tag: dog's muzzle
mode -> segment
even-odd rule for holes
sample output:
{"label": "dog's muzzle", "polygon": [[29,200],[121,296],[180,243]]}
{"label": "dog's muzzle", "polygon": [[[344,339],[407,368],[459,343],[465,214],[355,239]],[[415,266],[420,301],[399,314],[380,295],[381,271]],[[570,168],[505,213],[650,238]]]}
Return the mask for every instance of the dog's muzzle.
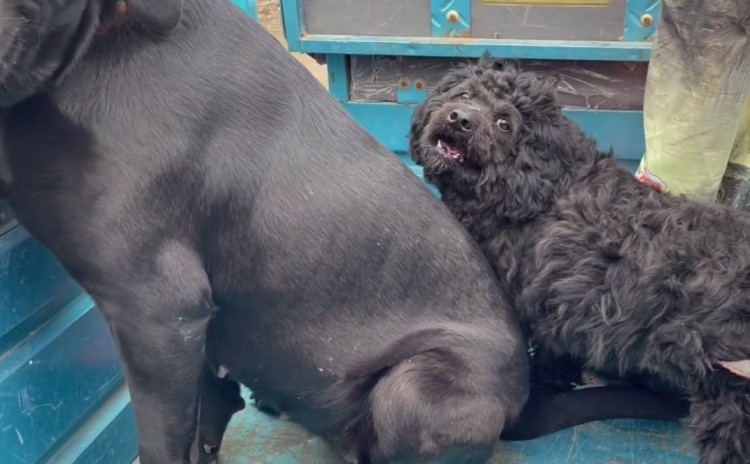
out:
{"label": "dog's muzzle", "polygon": [[481,111],[467,104],[448,104],[434,114],[430,137],[430,142],[441,155],[447,159],[463,164],[470,149],[470,142],[475,132],[481,130],[484,123]]}

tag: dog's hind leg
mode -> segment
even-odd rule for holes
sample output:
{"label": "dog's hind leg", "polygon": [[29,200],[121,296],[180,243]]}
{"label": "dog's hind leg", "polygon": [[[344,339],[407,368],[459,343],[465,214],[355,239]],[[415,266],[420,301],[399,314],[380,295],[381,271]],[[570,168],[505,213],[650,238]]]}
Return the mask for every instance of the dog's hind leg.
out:
{"label": "dog's hind leg", "polygon": [[602,386],[585,388],[564,392],[551,393],[542,389],[534,389],[519,418],[512,425],[503,431],[501,438],[508,441],[519,441],[535,439],[568,428],[594,421],[627,418],[633,418],[669,421],[678,421],[686,417],[689,411],[689,403],[681,398],[668,396],[640,387],[616,386]]}
{"label": "dog's hind leg", "polygon": [[213,464],[219,462],[219,454],[224,434],[233,414],[244,409],[245,403],[240,394],[240,386],[237,382],[226,376],[219,378],[207,368],[203,376],[200,394],[200,406],[198,436],[197,442],[199,455],[198,464]]}
{"label": "dog's hind leg", "polygon": [[[449,349],[419,353],[397,365],[379,379],[370,396],[373,429],[377,438],[377,455],[392,456],[399,447],[407,446],[417,454],[410,458],[427,458],[444,455],[442,462],[454,462],[448,456],[457,455],[466,455],[464,462],[478,463],[487,461],[499,437],[508,414],[508,407],[488,388],[482,388],[486,379],[483,375],[475,375],[456,363],[457,359]],[[468,379],[474,380],[474,385],[467,385]],[[405,462],[415,462],[411,459]]]}
{"label": "dog's hind leg", "polygon": [[208,325],[215,308],[212,302],[210,285],[196,253],[181,245],[173,244],[161,247],[146,265],[139,266],[140,272],[123,274],[124,280],[109,284],[104,288],[92,287],[92,294],[108,322],[122,360],[136,420],[141,464],[189,464],[196,451],[194,446],[198,424],[199,389],[204,366],[204,349]]}
{"label": "dog's hind leg", "polygon": [[349,462],[363,464],[379,463],[408,464],[442,456],[441,462],[484,463],[488,460],[506,422],[519,414],[528,394],[528,373],[527,353],[519,333],[511,327],[482,320],[476,323],[435,323],[410,332],[388,344],[368,358],[360,359],[324,396],[327,403],[349,412],[344,437],[336,446]]}
{"label": "dog's hind leg", "polygon": [[691,409],[688,424],[699,452],[701,464],[750,464],[750,380],[738,376],[722,369],[717,369],[709,374],[707,379],[697,385],[693,393]]}

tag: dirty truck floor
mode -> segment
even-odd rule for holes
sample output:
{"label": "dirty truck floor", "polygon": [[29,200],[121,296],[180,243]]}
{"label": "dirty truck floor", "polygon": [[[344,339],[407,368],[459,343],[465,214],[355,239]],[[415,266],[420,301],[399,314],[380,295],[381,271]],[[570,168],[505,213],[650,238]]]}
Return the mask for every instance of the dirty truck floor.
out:
{"label": "dirty truck floor", "polygon": [[[679,425],[650,421],[619,420],[589,424],[529,442],[499,443],[496,455],[490,464],[697,464],[697,459],[684,430]],[[259,412],[248,401],[248,407],[235,416],[227,432],[223,448],[221,464],[342,464],[319,439],[313,437],[291,423],[276,419]]]}

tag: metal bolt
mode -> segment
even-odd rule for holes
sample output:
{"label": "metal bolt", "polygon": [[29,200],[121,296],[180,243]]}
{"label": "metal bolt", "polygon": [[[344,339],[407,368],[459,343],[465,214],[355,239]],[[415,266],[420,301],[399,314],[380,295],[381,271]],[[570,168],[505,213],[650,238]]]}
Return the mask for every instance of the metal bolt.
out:
{"label": "metal bolt", "polygon": [[453,10],[452,10],[447,13],[446,17],[447,19],[450,23],[454,23],[458,22],[459,18],[459,15],[457,11]]}
{"label": "metal bolt", "polygon": [[644,27],[648,27],[652,25],[654,20],[652,15],[650,14],[645,14],[640,18],[641,23]]}
{"label": "metal bolt", "polygon": [[415,88],[418,90],[423,90],[425,87],[425,82],[422,80],[417,80],[415,83]]}
{"label": "metal bolt", "polygon": [[405,78],[401,78],[399,81],[398,85],[403,89],[407,89],[409,86],[409,80]]}

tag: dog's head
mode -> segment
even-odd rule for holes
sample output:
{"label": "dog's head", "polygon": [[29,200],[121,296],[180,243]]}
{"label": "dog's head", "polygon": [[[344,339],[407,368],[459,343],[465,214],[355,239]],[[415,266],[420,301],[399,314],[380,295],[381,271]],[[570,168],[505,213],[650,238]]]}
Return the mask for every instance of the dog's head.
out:
{"label": "dog's head", "polygon": [[491,202],[496,211],[511,220],[523,220],[534,216],[546,207],[554,195],[557,183],[564,182],[574,160],[580,132],[563,114],[556,97],[557,78],[521,71],[517,63],[490,59],[486,55],[476,63],[449,72],[430,93],[427,99],[415,112],[411,125],[410,152],[415,162],[424,167],[425,177],[444,194],[450,192]]}
{"label": "dog's head", "polygon": [[62,78],[85,52],[96,35],[110,25],[123,23],[127,20],[152,33],[165,33],[176,27],[180,19],[183,0],[0,0],[0,108],[10,106],[42,89],[48,84]]}

